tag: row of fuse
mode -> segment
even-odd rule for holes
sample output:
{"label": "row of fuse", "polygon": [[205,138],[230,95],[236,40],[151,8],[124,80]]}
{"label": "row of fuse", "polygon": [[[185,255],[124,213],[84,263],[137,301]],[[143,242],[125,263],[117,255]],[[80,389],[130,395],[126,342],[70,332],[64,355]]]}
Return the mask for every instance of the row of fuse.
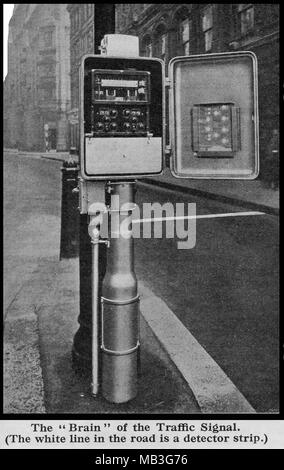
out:
{"label": "row of fuse", "polygon": [[96,123],[95,128],[96,131],[107,131],[116,132],[120,131],[125,132],[133,132],[138,131],[140,132],[145,130],[145,126],[143,122],[138,122],[139,118],[143,118],[144,114],[141,110],[137,110],[123,109],[122,114],[124,121],[122,124],[122,128],[123,129],[119,130],[119,126],[117,122],[114,122],[118,115],[118,110],[114,109],[102,109],[95,114],[102,120]]}

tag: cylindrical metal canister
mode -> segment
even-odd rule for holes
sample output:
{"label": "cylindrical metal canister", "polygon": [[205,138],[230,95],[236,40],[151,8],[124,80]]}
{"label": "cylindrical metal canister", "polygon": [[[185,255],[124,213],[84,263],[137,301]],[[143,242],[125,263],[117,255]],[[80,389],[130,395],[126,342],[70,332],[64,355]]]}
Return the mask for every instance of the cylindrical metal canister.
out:
{"label": "cylindrical metal canister", "polygon": [[[139,298],[137,294],[137,281],[134,269],[134,247],[131,229],[131,218],[134,205],[134,182],[111,183],[111,191],[112,201],[116,201],[116,203],[111,202],[111,222],[110,245],[108,255],[107,268],[102,288],[102,394],[109,401],[116,403],[126,402],[134,398],[137,393],[137,380],[139,337]],[[130,230],[127,235],[122,228],[128,220],[130,224]],[[127,210],[122,207],[125,203],[129,205]]]}

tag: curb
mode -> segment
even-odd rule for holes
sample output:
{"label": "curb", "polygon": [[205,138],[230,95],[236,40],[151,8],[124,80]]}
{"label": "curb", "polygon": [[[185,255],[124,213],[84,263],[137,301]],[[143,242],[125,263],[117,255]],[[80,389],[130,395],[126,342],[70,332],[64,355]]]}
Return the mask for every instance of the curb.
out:
{"label": "curb", "polygon": [[40,158],[51,160],[59,161],[62,162],[66,161],[66,159],[58,157],[56,158],[57,157],[52,157],[41,155]]}
{"label": "curb", "polygon": [[256,414],[255,410],[243,395],[220,367],[170,309],[165,302],[139,281],[139,290],[141,294],[141,301],[140,308],[141,314],[189,387],[192,391],[202,413],[208,414],[229,413],[243,413]]}
{"label": "curb", "polygon": [[143,178],[138,182],[155,186],[180,192],[186,194],[191,194],[205,198],[218,201],[224,203],[230,203],[234,205],[238,205],[240,207],[247,208],[252,210],[256,210],[260,211],[265,212],[270,215],[279,216],[279,208],[276,208],[265,205],[239,199],[232,196],[226,196],[206,191],[199,189],[180,186],[178,184],[166,182],[148,178]]}

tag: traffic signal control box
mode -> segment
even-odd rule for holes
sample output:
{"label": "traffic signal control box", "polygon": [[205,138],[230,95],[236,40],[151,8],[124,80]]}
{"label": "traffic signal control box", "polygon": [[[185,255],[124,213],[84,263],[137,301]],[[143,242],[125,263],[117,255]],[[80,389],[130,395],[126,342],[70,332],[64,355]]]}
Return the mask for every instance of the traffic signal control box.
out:
{"label": "traffic signal control box", "polygon": [[[88,55],[83,58],[80,74],[81,85],[80,124],[80,156],[81,176],[87,180],[103,179],[136,178],[160,174],[163,169],[164,158],[166,149],[170,155],[171,169],[173,175],[178,178],[241,179],[255,179],[259,172],[258,134],[257,59],[252,52],[237,52],[174,57],[169,64],[169,78],[165,81],[164,64],[162,60],[151,58],[129,58],[98,55]],[[165,130],[167,124],[169,131],[169,146],[165,142]],[[169,110],[165,107],[166,87],[168,94]]]}
{"label": "traffic signal control box", "polygon": [[103,56],[85,56],[81,70],[82,85],[81,90],[81,156],[81,173],[85,179],[118,178],[133,178],[137,176],[158,174],[162,172],[163,151],[164,115],[164,69],[163,62],[158,59],[126,58]]}

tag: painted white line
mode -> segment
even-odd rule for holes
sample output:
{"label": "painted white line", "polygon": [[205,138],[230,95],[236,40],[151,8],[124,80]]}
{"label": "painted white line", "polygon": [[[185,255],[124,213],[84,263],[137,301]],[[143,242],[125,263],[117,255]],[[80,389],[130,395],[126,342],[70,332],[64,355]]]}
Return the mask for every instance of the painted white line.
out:
{"label": "painted white line", "polygon": [[202,413],[257,413],[254,409],[234,384],[220,367],[199,343],[196,339],[169,308],[162,299],[154,295],[152,291],[139,281],[139,292],[141,296],[140,310],[142,315],[194,394]]}
{"label": "painted white line", "polygon": [[230,217],[251,216],[262,215],[266,215],[266,213],[257,211],[251,211],[247,212],[242,212],[224,213],[210,214],[196,215],[186,216],[168,217],[137,219],[133,219],[132,224],[144,223],[171,220],[179,220],[200,219],[221,218]]}

